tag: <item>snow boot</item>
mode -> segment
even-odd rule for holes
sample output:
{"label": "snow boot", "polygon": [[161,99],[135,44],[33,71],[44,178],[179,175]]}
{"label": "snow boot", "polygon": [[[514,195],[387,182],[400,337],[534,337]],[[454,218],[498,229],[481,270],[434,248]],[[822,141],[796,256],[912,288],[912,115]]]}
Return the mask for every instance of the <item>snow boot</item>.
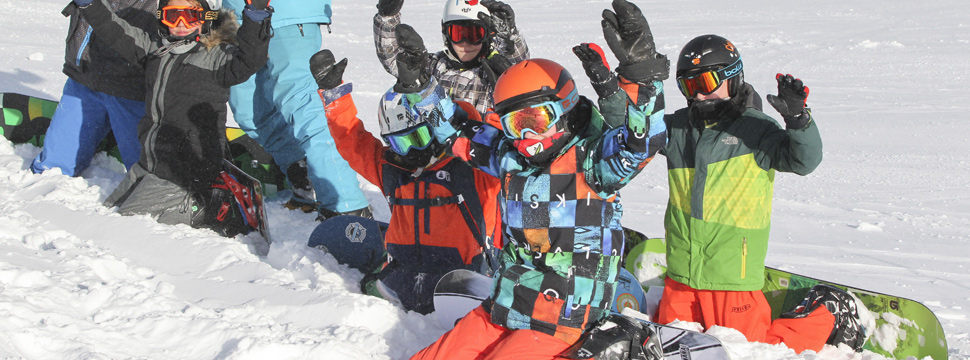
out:
{"label": "snow boot", "polygon": [[306,159],[302,159],[286,167],[286,176],[291,186],[292,196],[283,206],[293,211],[298,209],[306,213],[313,212],[318,206],[315,201],[315,193],[311,182],[308,177],[308,171]]}
{"label": "snow boot", "polygon": [[834,327],[826,343],[832,345],[846,344],[857,352],[861,352],[862,348],[866,341],[866,329],[862,325],[854,298],[848,292],[830,285],[820,284],[811,288],[803,301],[791,311],[780,314],[780,318],[803,318],[819,307],[824,305],[835,317]]}
{"label": "snow boot", "polygon": [[571,359],[622,360],[660,360],[664,359],[662,347],[658,334],[654,328],[635,319],[616,314],[612,314],[583,336],[579,341],[564,352],[560,356]]}

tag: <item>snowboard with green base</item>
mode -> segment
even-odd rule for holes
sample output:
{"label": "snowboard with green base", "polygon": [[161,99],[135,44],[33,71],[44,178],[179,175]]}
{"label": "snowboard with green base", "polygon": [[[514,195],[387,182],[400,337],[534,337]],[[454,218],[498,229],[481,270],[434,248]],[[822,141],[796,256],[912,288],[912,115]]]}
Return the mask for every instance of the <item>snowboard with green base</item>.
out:
{"label": "snowboard with green base", "polygon": [[[868,339],[862,349],[895,359],[904,359],[908,357],[923,359],[928,357],[937,360],[944,360],[948,358],[948,351],[942,326],[934,313],[920,302],[909,299],[862,289],[796,274],[773,268],[766,268],[763,291],[772,309],[772,318],[776,320],[783,311],[791,310],[801,301],[812,287],[819,284],[829,284],[847,291],[859,300],[874,320],[875,326],[867,330]],[[625,229],[629,247],[625,260],[625,268],[635,275],[647,289],[653,286],[662,286],[666,270],[665,243],[663,238],[650,238],[633,230]],[[861,308],[860,315],[864,316]]]}
{"label": "snowboard with green base", "polygon": [[[45,135],[58,104],[56,101],[14,93],[0,93],[0,135],[15,144],[31,144],[38,147],[43,146]],[[285,180],[285,176],[269,154],[253,139],[245,134],[243,130],[236,127],[226,127],[226,134],[231,160],[236,167],[259,181],[264,196],[271,197],[279,190],[285,189],[288,185]],[[97,147],[96,152],[104,152],[121,161],[121,156],[111,132]]]}

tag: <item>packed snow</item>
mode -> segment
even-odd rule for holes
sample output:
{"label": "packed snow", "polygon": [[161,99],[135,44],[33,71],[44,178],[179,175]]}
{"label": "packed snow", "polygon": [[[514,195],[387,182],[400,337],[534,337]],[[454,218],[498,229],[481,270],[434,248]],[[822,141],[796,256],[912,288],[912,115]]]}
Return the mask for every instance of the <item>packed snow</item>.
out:
{"label": "packed snow", "polygon": [[[792,73],[812,89],[808,100],[822,133],[825,150],[823,165],[807,177],[778,174],[768,266],[921,301],[938,315],[946,335],[950,359],[970,359],[970,186],[967,122],[966,81],[970,80],[970,8],[964,0],[857,2],[836,1],[636,1],[650,22],[659,50],[673,58],[691,37],[714,32],[732,40],[744,56],[746,80],[762,94],[775,93],[774,73]],[[363,274],[337,263],[329,254],[304,246],[315,224],[313,215],[283,209],[284,196],[268,199],[268,215],[274,242],[263,257],[257,233],[226,239],[209,231],[159,224],[145,216],[123,217],[99,204],[123,177],[124,167],[103,154],[77,179],[50,172],[37,176],[27,169],[39,148],[0,140],[0,358],[53,359],[405,359],[444,333],[434,316],[405,312],[386,301],[360,294],[357,284]],[[68,20],[59,14],[67,0],[0,1],[0,90],[58,100],[65,78],[61,71]],[[555,2],[508,0],[534,57],[552,58],[567,67],[577,79],[583,94],[596,97],[570,47],[583,41],[603,44],[599,15],[610,1],[564,0]],[[368,128],[377,133],[376,100],[395,80],[382,69],[375,55],[371,23],[376,1],[334,1],[332,33],[324,29],[325,47],[351,60],[344,79],[355,83],[355,99]],[[667,188],[664,160],[659,158],[622,191],[626,212],[622,223],[649,235],[661,236]],[[748,342],[735,330],[717,327],[707,332],[723,341],[734,359],[883,359],[870,351],[860,354],[833,347],[797,355],[783,347]],[[442,47],[439,24],[443,2],[407,0],[403,9],[404,21],[419,30],[432,52]],[[388,219],[388,210],[376,186],[363,184],[379,219]],[[673,81],[666,81],[668,110],[686,106]]]}

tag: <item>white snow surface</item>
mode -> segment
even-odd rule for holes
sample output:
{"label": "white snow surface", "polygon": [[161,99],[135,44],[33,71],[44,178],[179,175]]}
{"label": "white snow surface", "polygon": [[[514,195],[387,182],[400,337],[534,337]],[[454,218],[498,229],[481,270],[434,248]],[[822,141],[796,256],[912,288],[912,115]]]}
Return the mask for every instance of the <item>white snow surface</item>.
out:
{"label": "white snow surface", "polygon": [[[825,159],[809,177],[783,173],[777,176],[768,266],[921,301],[938,315],[947,337],[950,359],[970,359],[970,182],[966,92],[970,74],[970,6],[963,0],[853,2],[822,0],[800,2],[744,0],[636,1],[650,21],[659,50],[674,60],[685,42],[696,36],[713,32],[733,40],[744,57],[746,79],[763,95],[775,92],[775,73],[792,73],[811,88],[809,102],[822,133]],[[124,167],[101,154],[82,176],[74,179],[55,172],[33,175],[27,167],[39,148],[0,142],[0,358],[53,359],[405,359],[443,334],[434,315],[409,314],[383,300],[360,294],[357,285],[363,274],[339,264],[329,255],[304,245],[315,225],[314,216],[281,208],[284,197],[269,199],[268,210],[274,242],[265,257],[256,255],[257,234],[225,239],[209,231],[162,225],[145,216],[123,217],[100,204],[123,177]],[[61,71],[68,20],[59,14],[67,0],[0,1],[0,89],[58,100],[65,78]],[[581,42],[597,42],[606,48],[599,25],[601,12],[610,1],[566,0],[553,2],[509,0],[534,57],[552,58],[570,69],[585,96],[596,97],[570,47]],[[339,1],[335,1],[333,33],[324,32],[325,47],[351,60],[344,79],[355,84],[354,96],[367,127],[376,133],[376,100],[394,81],[376,60],[372,31],[376,1]],[[660,156],[622,192],[626,211],[622,223],[649,235],[661,236],[667,188],[664,160]],[[859,354],[833,347],[797,355],[783,347],[747,342],[732,329],[716,327],[708,332],[724,341],[734,359],[882,359],[871,352]],[[442,1],[408,0],[403,8],[404,20],[419,31],[432,52],[442,48],[439,25]],[[390,216],[376,186],[362,185],[381,220]],[[668,79],[666,100],[669,111],[686,106],[673,81]],[[765,102],[767,113],[781,119]]]}

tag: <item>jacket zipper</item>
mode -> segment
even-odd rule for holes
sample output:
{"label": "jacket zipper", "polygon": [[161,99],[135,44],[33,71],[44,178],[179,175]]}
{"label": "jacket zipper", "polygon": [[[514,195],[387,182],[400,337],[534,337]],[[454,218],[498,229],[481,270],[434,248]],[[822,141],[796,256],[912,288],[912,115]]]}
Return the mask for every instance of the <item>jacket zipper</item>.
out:
{"label": "jacket zipper", "polygon": [[744,279],[746,278],[746,266],[748,250],[747,243],[747,239],[743,237],[742,250],[742,255],[741,274],[741,278]]}
{"label": "jacket zipper", "polygon": [[160,131],[163,113],[165,93],[168,78],[171,72],[171,68],[174,61],[178,56],[172,56],[166,61],[163,56],[160,62],[158,73],[156,80],[154,105],[152,109],[153,126],[149,130],[148,138],[145,145],[147,147],[146,152],[149,156],[146,170],[153,172],[157,161],[157,157],[155,153],[155,144],[159,130]]}

